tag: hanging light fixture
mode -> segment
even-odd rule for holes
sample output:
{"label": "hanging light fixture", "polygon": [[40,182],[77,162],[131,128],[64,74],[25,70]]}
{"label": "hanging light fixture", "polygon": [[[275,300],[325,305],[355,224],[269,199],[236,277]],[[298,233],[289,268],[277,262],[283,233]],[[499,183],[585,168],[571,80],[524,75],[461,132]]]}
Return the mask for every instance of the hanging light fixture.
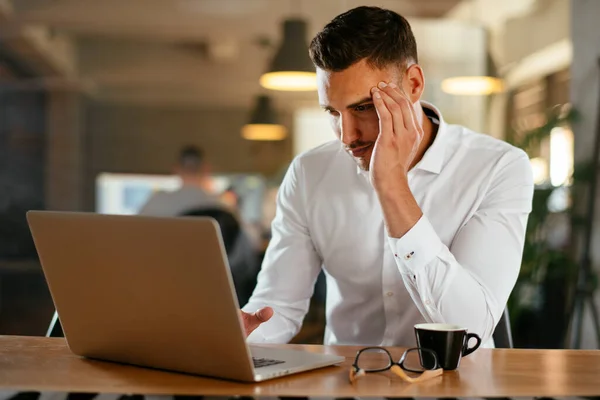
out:
{"label": "hanging light fixture", "polygon": [[276,112],[272,107],[270,97],[263,95],[257,97],[255,106],[251,114],[249,123],[243,126],[241,134],[244,138],[248,140],[273,141],[282,140],[286,137],[287,131],[285,127],[278,123]]}
{"label": "hanging light fixture", "polygon": [[460,76],[444,79],[441,84],[441,87],[443,91],[449,94],[460,95],[490,95],[496,93],[502,92],[504,88],[503,80],[499,76],[497,72],[493,61],[489,55],[486,56],[486,75],[478,76]]}
{"label": "hanging light fixture", "polygon": [[[490,54],[486,49],[485,70],[485,75],[477,76],[458,76],[444,79],[441,84],[441,90],[449,94],[460,95],[489,95],[503,91],[504,87],[502,80],[497,72],[495,64]],[[468,7],[470,14],[470,22],[475,25],[480,24],[481,20],[480,16],[486,12],[480,8],[478,0],[470,0]],[[484,31],[484,33],[487,37],[488,32]],[[489,38],[487,38],[486,43],[489,43]]]}
{"label": "hanging light fixture", "polygon": [[289,19],[284,21],[283,26],[283,40],[275,56],[272,61],[268,72],[262,75],[260,79],[260,84],[265,88],[273,90],[294,91],[312,91],[317,89],[315,68],[309,57],[308,46],[306,41],[307,25],[305,21],[300,19]]}

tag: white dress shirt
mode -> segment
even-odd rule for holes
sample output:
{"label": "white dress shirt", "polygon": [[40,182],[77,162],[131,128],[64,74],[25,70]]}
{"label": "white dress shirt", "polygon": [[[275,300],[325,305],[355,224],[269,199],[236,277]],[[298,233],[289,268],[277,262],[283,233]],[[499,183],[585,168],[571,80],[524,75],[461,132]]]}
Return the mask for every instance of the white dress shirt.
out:
{"label": "white dress shirt", "polygon": [[276,216],[272,224],[272,236],[254,294],[243,310],[251,313],[264,306],[271,306],[275,312],[273,318],[259,327],[247,338],[251,342],[287,343],[299,330],[308,308],[315,281],[321,269],[325,271],[327,284],[325,344],[415,346],[413,325],[422,322],[450,323],[460,325],[481,336],[486,346],[493,346],[492,333],[502,314],[519,272],[528,215],[531,210],[533,183],[531,167],[527,156],[523,151],[497,139],[471,131],[464,127],[445,123],[439,111],[429,103],[421,102],[427,113],[437,115],[439,126],[435,140],[422,159],[408,174],[409,186],[423,213],[422,218],[401,238],[388,237],[378,199],[367,172],[361,171],[338,141],[328,143],[299,156],[293,161],[279,190]]}

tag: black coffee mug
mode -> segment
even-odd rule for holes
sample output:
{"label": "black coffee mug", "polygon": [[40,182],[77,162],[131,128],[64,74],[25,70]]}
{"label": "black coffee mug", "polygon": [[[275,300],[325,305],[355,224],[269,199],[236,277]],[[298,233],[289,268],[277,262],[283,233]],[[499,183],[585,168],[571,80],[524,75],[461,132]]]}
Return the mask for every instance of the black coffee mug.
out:
{"label": "black coffee mug", "polygon": [[[471,333],[467,333],[467,329],[457,325],[429,323],[416,324],[414,328],[418,347],[430,349],[436,352],[440,366],[445,370],[452,370],[457,369],[460,363],[461,357],[469,355],[477,349],[481,343],[481,339],[477,334]],[[421,352],[421,362],[425,368],[433,368],[434,360],[427,352]],[[469,348],[469,340],[473,338],[476,339],[476,344]]]}

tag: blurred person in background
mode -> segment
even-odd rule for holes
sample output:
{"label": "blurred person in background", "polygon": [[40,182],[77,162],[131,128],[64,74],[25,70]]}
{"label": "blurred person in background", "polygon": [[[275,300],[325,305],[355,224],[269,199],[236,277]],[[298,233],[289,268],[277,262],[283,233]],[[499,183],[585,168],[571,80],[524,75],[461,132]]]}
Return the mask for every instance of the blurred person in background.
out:
{"label": "blurred person in background", "polygon": [[174,173],[181,179],[181,187],[177,190],[169,192],[165,191],[160,191],[153,194],[144,206],[140,209],[139,214],[149,216],[178,216],[185,212],[202,208],[223,207],[225,206],[218,198],[210,192],[211,181],[210,172],[210,167],[204,156],[204,152],[199,148],[195,146],[187,145],[180,152],[177,164],[174,169]]}

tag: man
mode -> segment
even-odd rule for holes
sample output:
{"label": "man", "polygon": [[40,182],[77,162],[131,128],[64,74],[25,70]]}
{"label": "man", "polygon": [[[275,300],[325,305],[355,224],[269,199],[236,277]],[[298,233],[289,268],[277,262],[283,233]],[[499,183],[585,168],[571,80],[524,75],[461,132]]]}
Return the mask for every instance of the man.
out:
{"label": "man", "polygon": [[531,168],[526,153],[503,142],[445,122],[438,109],[420,100],[425,86],[424,73],[418,63],[416,43],[407,20],[394,12],[372,7],[358,7],[335,18],[312,41],[309,52],[317,69],[319,101],[330,117],[339,142],[328,143],[295,158],[279,191],[277,213],[272,225],[273,234],[253,296],[241,313],[251,342],[287,342],[298,332],[308,307],[314,280],[323,267],[327,279],[325,344],[384,345],[414,346],[413,324],[425,321],[460,325],[481,336],[487,346],[519,273],[527,219],[531,208],[533,188]]}
{"label": "man", "polygon": [[160,216],[179,216],[185,213],[205,208],[223,207],[224,206],[217,197],[210,194],[207,190],[209,183],[209,169],[204,157],[203,151],[195,146],[188,145],[182,149],[179,155],[178,163],[174,170],[181,180],[182,185],[180,189],[172,192],[156,192],[141,209],[139,215]]}

